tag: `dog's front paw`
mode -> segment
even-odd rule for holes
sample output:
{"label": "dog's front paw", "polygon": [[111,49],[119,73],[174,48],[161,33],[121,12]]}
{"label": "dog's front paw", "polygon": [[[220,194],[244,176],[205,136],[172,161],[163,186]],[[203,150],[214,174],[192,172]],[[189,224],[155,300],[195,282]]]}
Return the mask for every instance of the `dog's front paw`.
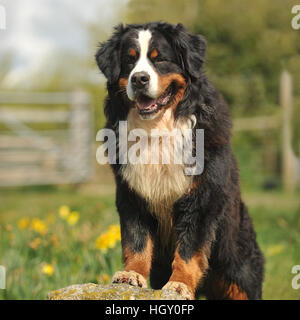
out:
{"label": "dog's front paw", "polygon": [[134,286],[138,286],[143,288],[147,288],[147,282],[145,278],[140,274],[134,271],[119,271],[115,273],[112,280],[112,283],[126,283]]}
{"label": "dog's front paw", "polygon": [[181,282],[174,281],[170,281],[161,289],[165,290],[169,290],[174,291],[178,293],[184,298],[187,300],[193,300],[194,298],[194,296],[188,288],[187,285]]}

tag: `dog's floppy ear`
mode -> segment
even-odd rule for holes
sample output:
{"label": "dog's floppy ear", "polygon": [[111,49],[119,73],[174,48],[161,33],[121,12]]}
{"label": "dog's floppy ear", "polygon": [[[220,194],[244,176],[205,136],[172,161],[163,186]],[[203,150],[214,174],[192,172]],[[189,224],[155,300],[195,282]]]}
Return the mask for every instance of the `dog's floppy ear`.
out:
{"label": "dog's floppy ear", "polygon": [[182,24],[177,24],[176,26],[166,23],[161,23],[160,28],[163,32],[166,37],[171,42],[180,62],[183,69],[187,72],[190,77],[194,78],[198,78],[201,76],[202,66],[205,60],[206,50],[206,41],[203,36],[199,35],[194,35],[187,32]]}
{"label": "dog's floppy ear", "polygon": [[104,75],[107,79],[108,83],[112,84],[117,81],[120,74],[120,56],[119,49],[121,37],[124,31],[124,26],[121,24],[115,27],[115,31],[111,38],[107,41],[100,44],[100,47],[95,56],[96,61],[99,68]]}
{"label": "dog's floppy ear", "polygon": [[198,78],[200,77],[203,63],[204,63],[206,54],[206,41],[204,37],[200,35],[195,35],[188,33],[185,29],[182,24],[177,24],[175,28],[177,36],[174,41],[175,41],[175,46],[179,53],[181,57],[181,61],[183,65],[184,70],[188,72],[191,77]]}

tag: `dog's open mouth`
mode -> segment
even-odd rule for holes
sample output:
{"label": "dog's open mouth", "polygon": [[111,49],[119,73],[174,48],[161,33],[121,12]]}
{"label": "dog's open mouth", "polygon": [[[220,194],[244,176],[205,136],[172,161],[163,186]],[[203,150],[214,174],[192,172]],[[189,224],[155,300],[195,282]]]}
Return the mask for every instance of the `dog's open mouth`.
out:
{"label": "dog's open mouth", "polygon": [[142,115],[150,114],[158,112],[162,107],[167,105],[172,99],[175,93],[175,87],[172,83],[165,91],[162,95],[155,99],[149,97],[143,94],[138,96],[135,101],[135,105],[139,113]]}

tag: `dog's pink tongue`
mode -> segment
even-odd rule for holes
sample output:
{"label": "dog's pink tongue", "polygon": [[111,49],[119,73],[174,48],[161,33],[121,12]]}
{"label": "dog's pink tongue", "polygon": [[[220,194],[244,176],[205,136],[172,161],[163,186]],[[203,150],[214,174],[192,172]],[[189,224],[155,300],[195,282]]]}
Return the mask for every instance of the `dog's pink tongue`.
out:
{"label": "dog's pink tongue", "polygon": [[142,96],[137,98],[136,103],[138,109],[148,109],[152,108],[155,104],[155,99],[151,99],[151,98],[144,96]]}

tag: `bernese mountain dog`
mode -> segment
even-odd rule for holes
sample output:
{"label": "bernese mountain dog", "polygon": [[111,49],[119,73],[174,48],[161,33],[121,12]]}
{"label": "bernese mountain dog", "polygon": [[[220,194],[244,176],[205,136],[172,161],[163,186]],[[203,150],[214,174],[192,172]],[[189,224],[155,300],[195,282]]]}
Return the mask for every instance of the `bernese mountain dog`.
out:
{"label": "bernese mountain dog", "polygon": [[[230,142],[231,123],[228,108],[222,97],[209,81],[204,71],[204,65],[206,50],[206,42],[202,35],[189,34],[181,24],[175,25],[163,22],[150,22],[152,23],[121,25],[117,26],[112,36],[107,42],[101,43],[95,57],[98,66],[106,78],[108,94],[105,101],[106,128],[115,131],[117,142],[117,153],[121,152],[119,137],[119,121],[127,121],[127,130],[142,129],[151,135],[153,128],[170,132],[174,129],[190,128],[194,134],[195,129],[204,129],[204,169],[201,175],[187,175],[184,170],[185,164],[171,163],[127,163],[116,161],[111,164],[116,182],[116,204],[120,218],[124,271],[115,272],[113,283],[126,283],[134,286],[147,287],[148,278],[153,289],[162,289],[174,290],[187,299],[194,299],[202,295],[209,299],[262,299],[263,268],[264,259],[256,241],[256,235],[246,207],[241,198],[238,168]],[[146,148],[147,153],[151,152],[150,148]]]}

